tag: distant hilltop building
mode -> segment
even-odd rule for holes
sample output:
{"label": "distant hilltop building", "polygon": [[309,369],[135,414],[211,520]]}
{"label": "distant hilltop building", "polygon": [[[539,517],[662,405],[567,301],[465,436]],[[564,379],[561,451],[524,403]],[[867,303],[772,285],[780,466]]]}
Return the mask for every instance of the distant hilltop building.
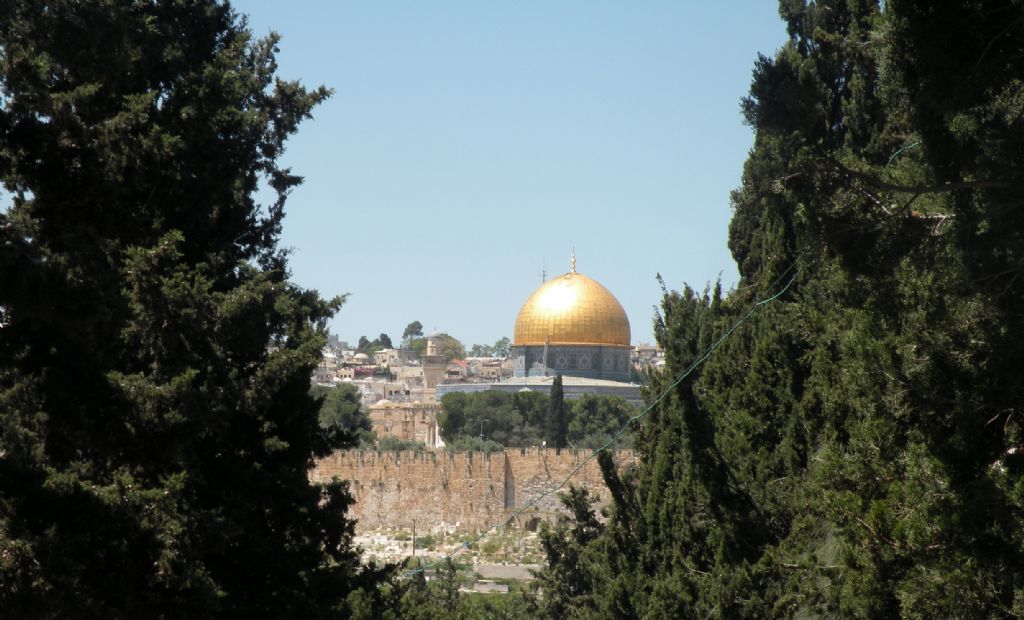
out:
{"label": "distant hilltop building", "polygon": [[549,391],[554,377],[560,373],[563,377],[563,390],[567,398],[576,398],[586,393],[619,396],[634,404],[640,403],[639,386],[630,382],[632,348],[629,320],[622,306],[611,292],[595,280],[577,272],[573,255],[571,271],[548,281],[534,291],[521,308],[516,321],[512,349],[514,364],[513,377],[505,381],[465,384],[437,384],[437,398],[452,392],[477,392],[491,389],[505,391]]}

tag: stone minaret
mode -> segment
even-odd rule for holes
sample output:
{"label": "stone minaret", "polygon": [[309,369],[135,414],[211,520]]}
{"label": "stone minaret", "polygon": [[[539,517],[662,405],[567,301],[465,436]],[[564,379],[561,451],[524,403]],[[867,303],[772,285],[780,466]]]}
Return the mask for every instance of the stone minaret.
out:
{"label": "stone minaret", "polygon": [[445,357],[438,352],[436,335],[431,335],[427,337],[427,346],[425,355],[421,356],[421,361],[424,377],[424,387],[428,390],[434,390],[444,377],[446,368]]}

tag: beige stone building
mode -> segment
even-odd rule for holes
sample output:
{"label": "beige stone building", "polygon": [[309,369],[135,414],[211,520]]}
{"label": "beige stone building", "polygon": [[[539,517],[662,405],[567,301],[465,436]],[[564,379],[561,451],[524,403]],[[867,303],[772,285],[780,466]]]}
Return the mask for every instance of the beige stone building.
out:
{"label": "beige stone building", "polygon": [[391,367],[401,366],[402,362],[402,353],[398,350],[389,348],[378,351],[374,354],[374,362],[376,366]]}
{"label": "beige stone building", "polygon": [[510,359],[491,357],[484,357],[480,358],[469,358],[469,374],[473,379],[488,381],[500,381],[511,377],[513,373],[513,367],[514,361]]}
{"label": "beige stone building", "polygon": [[313,376],[313,382],[321,385],[332,384],[338,376],[338,372],[341,366],[338,358],[334,353],[325,350],[318,366],[314,371]]}
{"label": "beige stone building", "polygon": [[379,437],[387,435],[406,440],[423,442],[428,448],[435,448],[444,446],[438,430],[437,417],[441,410],[440,402],[393,402],[389,400],[382,400],[368,407],[369,416],[374,430]]}
{"label": "beige stone building", "polygon": [[405,365],[391,368],[389,368],[396,381],[403,382],[413,388],[419,387],[422,388],[424,383],[424,375],[422,367],[418,365]]}

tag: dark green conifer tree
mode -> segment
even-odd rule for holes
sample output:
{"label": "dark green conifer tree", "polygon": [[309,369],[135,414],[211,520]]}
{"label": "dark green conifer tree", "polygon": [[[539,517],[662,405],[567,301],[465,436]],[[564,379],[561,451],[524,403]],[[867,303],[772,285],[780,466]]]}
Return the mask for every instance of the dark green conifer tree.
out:
{"label": "dark green conifer tree", "polygon": [[[783,0],[779,5],[790,39],[772,58],[759,58],[744,113],[756,136],[734,204],[729,243],[742,275],[737,289],[725,297],[666,293],[656,331],[667,356],[667,372],[652,379],[652,396],[672,384],[670,394],[644,421],[635,443],[641,460],[631,492],[618,492],[609,527],[579,554],[589,605],[607,615],[749,617],[1012,617],[1024,614],[1024,454],[1018,405],[1024,395],[1017,369],[1023,359],[1024,255],[1024,171],[1018,163],[1024,148],[1023,21],[1018,3],[958,1],[941,4]],[[677,385],[673,382],[725,327],[796,276],[785,297],[759,308],[696,373]]]}
{"label": "dark green conifer tree", "polygon": [[568,438],[568,409],[564,400],[563,381],[561,374],[557,374],[553,381],[549,398],[547,440],[550,447],[563,448],[567,446]]}
{"label": "dark green conifer tree", "polygon": [[537,584],[540,595],[533,598],[534,607],[541,617],[560,618],[592,617],[597,614],[594,580],[582,555],[588,553],[588,548],[603,531],[603,526],[598,520],[592,505],[595,500],[586,490],[572,486],[561,498],[572,518],[563,518],[553,528],[546,523],[542,524],[540,539],[546,558],[546,565],[537,576]]}
{"label": "dark green conifer tree", "polygon": [[[318,403],[309,395],[310,377],[325,339],[324,324],[340,303],[289,284],[285,252],[277,247],[286,193],[301,180],[277,164],[286,139],[328,93],[276,79],[276,37],[257,41],[225,1],[131,2],[10,0],[0,4],[0,178],[4,189],[0,217],[0,610],[7,617],[316,617],[344,611],[346,593],[375,576],[360,569],[345,514],[350,498],[342,485],[313,486],[306,477],[313,460],[341,444],[317,424]],[[254,201],[261,182],[277,194],[268,205]]]}

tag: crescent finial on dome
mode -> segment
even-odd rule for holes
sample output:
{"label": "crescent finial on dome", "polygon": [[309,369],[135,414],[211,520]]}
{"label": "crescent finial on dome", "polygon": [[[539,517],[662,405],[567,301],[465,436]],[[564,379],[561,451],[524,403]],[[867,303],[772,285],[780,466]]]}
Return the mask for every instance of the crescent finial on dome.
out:
{"label": "crescent finial on dome", "polygon": [[576,273],[576,259],[574,246],[572,250],[571,263],[571,273]]}

